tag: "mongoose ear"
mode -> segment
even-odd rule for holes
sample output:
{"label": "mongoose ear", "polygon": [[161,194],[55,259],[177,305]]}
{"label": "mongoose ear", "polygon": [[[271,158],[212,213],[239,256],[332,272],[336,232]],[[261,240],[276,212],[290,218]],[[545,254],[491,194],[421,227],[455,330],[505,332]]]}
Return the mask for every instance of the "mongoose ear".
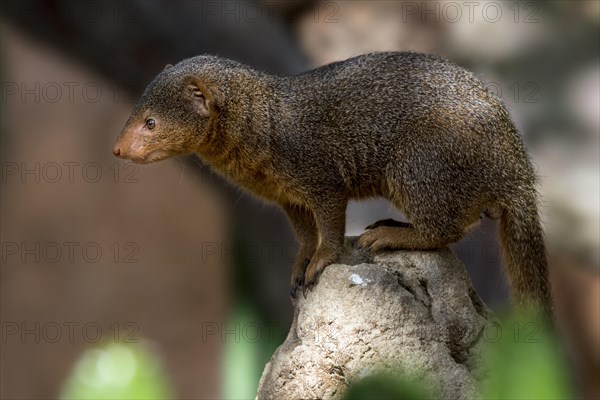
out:
{"label": "mongoose ear", "polygon": [[170,68],[174,66],[171,64],[167,64],[164,68],[164,70],[170,69]]}
{"label": "mongoose ear", "polygon": [[215,104],[215,99],[213,95],[203,82],[197,77],[193,75],[186,75],[184,78],[184,88],[186,97],[191,101],[198,113],[207,117],[211,115],[214,110]]}

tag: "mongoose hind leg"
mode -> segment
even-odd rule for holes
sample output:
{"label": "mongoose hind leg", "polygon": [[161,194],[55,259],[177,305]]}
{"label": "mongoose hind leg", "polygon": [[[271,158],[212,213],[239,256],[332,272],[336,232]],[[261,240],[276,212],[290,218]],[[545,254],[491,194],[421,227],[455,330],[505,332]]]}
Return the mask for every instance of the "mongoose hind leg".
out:
{"label": "mongoose hind leg", "polygon": [[318,238],[318,234],[317,227],[314,215],[308,208],[295,205],[284,205],[283,207],[287,214],[294,229],[297,238],[299,242],[299,249],[294,261],[291,277],[291,297],[295,298],[299,289],[304,283],[304,277],[306,269],[317,248]]}
{"label": "mongoose hind leg", "polygon": [[394,219],[389,218],[387,219],[379,220],[372,224],[368,225],[365,229],[368,230],[376,228],[382,226],[399,227],[408,228],[412,227],[412,224],[406,222],[394,220]]}
{"label": "mongoose hind leg", "polygon": [[377,251],[385,249],[429,250],[443,247],[460,239],[469,230],[479,222],[479,212],[452,213],[450,207],[433,208],[415,213],[405,209],[413,224],[404,223],[408,226],[378,226],[363,233],[358,240],[359,247],[372,251]]}

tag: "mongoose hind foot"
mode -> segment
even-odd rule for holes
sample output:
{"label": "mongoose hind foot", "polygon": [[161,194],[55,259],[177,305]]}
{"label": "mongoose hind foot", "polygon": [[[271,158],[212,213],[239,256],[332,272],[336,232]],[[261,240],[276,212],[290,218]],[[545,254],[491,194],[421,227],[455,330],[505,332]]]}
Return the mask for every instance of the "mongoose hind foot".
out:
{"label": "mongoose hind foot", "polygon": [[429,250],[443,247],[447,242],[449,243],[454,240],[448,239],[432,240],[419,234],[411,224],[407,224],[408,226],[399,227],[397,226],[379,226],[363,233],[358,240],[358,247],[371,252],[375,252],[386,249],[391,250]]}

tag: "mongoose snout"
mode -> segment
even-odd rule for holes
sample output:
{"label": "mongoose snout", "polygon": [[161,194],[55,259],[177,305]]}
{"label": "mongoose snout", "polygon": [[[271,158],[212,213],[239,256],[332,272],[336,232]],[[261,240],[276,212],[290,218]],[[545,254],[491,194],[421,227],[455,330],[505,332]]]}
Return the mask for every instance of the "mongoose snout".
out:
{"label": "mongoose snout", "polygon": [[155,140],[157,134],[151,130],[157,129],[155,120],[151,118],[144,120],[133,119],[133,121],[129,121],[123,129],[116,142],[113,148],[113,154],[118,157],[131,160],[137,163],[145,164],[155,162],[167,158],[172,155],[159,143]]}

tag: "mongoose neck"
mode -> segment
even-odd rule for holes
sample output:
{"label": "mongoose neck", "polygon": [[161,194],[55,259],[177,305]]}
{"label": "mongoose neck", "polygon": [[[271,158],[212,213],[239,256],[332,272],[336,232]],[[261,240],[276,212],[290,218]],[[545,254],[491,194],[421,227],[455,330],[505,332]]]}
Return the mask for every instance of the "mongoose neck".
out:
{"label": "mongoose neck", "polygon": [[221,76],[224,81],[219,85],[224,91],[220,94],[223,101],[216,116],[211,121],[207,144],[198,149],[198,154],[216,169],[231,179],[245,186],[245,182],[252,182],[256,175],[272,168],[272,144],[285,129],[286,123],[285,119],[286,111],[284,86],[281,78],[263,73],[248,68],[228,76]]}

